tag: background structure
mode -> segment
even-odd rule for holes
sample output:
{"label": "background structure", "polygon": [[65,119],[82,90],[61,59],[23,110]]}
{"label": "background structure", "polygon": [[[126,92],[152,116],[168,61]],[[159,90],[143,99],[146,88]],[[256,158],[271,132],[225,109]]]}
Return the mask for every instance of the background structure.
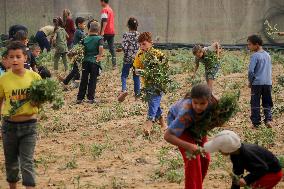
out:
{"label": "background structure", "polygon": [[[139,31],[151,31],[155,37],[155,42],[168,43],[209,43],[215,40],[219,40],[222,44],[241,44],[246,42],[246,37],[253,33],[257,33],[262,34],[264,21],[268,18],[272,24],[277,24],[280,30],[284,31],[284,0],[154,0],[111,0],[111,5],[116,13],[116,27],[117,35],[116,42],[120,41],[122,33],[127,30],[126,25],[127,19],[131,16],[135,16],[139,21],[140,24]],[[99,19],[100,7],[99,0],[0,0],[0,33],[5,33],[11,25],[20,23],[29,27],[31,34],[35,33],[40,27],[51,23],[54,16],[59,16],[64,8],[70,8],[74,17],[79,16],[90,16]],[[280,38],[276,38],[276,42],[283,42]]]}

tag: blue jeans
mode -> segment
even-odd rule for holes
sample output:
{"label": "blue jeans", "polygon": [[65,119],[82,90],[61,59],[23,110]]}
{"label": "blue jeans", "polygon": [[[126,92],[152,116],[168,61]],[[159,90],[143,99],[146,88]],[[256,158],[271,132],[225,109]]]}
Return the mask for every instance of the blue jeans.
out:
{"label": "blue jeans", "polygon": [[21,172],[23,181],[23,185],[29,187],[34,187],[36,184],[35,180],[34,159],[34,151],[36,143],[36,135],[37,137],[36,128],[36,122],[14,123],[10,123],[3,120],[2,131],[3,145],[4,151],[5,161],[7,180],[10,183],[17,183],[20,179],[19,173]]}
{"label": "blue jeans", "polygon": [[261,124],[261,120],[260,109],[261,109],[260,104],[260,99],[262,99],[262,103],[264,115],[265,117],[264,121],[265,123],[271,121],[272,121],[272,114],[271,109],[273,106],[272,97],[271,92],[272,94],[272,86],[270,85],[252,85],[251,88],[251,120],[253,124],[253,125],[257,126]]}
{"label": "blue jeans", "polygon": [[[132,64],[123,64],[122,72],[121,76],[122,86],[122,91],[127,91],[127,79],[129,75],[130,69],[132,68]],[[140,77],[138,76],[133,72],[134,89],[135,95],[138,96],[140,95]]]}
{"label": "blue jeans", "polygon": [[152,96],[148,102],[148,120],[150,120],[154,122],[160,119],[162,115],[162,110],[160,106],[162,97],[162,95],[156,95]]}

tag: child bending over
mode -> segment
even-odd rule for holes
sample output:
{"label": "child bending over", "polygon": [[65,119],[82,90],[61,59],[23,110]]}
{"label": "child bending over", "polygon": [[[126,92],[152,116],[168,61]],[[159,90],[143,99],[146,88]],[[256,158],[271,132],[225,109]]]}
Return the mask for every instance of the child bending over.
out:
{"label": "child bending over", "polygon": [[[226,156],[230,156],[231,161],[233,165],[233,174],[239,178],[234,177],[231,189],[240,189],[240,187],[250,186],[253,189],[271,189],[275,187],[281,180],[283,176],[282,169],[278,160],[272,153],[264,148],[259,146],[255,144],[250,144],[242,143],[238,135],[232,131],[224,130],[216,135],[215,137],[204,145],[205,151],[210,153],[219,152]],[[245,170],[249,174],[244,175]]]}
{"label": "child bending over", "polygon": [[193,78],[194,78],[199,67],[199,63],[203,63],[205,67],[205,77],[208,85],[212,90],[213,88],[213,84],[215,79],[216,79],[218,72],[220,68],[220,64],[219,60],[220,56],[220,46],[218,42],[216,42],[211,45],[211,46],[203,48],[201,45],[195,45],[192,50],[193,54],[195,57],[195,69],[193,74]]}
{"label": "child bending over", "polygon": [[170,143],[178,147],[182,155],[184,161],[185,181],[185,189],[202,189],[202,184],[207,172],[209,164],[210,158],[209,154],[204,155],[206,156],[197,155],[195,159],[188,159],[186,152],[194,153],[198,148],[198,146],[203,147],[205,142],[207,141],[207,136],[199,137],[196,136],[197,133],[199,136],[197,122],[202,122],[207,113],[210,113],[212,105],[216,105],[217,101],[212,95],[212,91],[208,86],[203,84],[204,85],[197,85],[192,88],[191,92],[186,95],[185,98],[179,101],[175,105],[171,106],[168,114],[168,128],[164,136],[165,140]]}

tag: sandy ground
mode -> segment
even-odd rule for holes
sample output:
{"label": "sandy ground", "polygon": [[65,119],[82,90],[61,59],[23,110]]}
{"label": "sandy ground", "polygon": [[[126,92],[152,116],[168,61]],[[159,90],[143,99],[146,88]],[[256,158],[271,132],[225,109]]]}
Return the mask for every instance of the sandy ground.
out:
{"label": "sandy ground", "polygon": [[[174,183],[170,183],[164,179],[153,179],[152,176],[156,170],[162,169],[157,156],[162,147],[172,147],[163,140],[163,132],[156,128],[154,135],[150,138],[143,137],[142,132],[147,110],[146,105],[139,101],[135,101],[132,91],[133,87],[133,82],[130,78],[128,81],[131,93],[123,104],[119,105],[116,99],[120,89],[120,74],[117,70],[103,73],[99,81],[96,95],[100,103],[94,105],[90,105],[86,103],[79,105],[75,105],[77,89],[72,89],[65,93],[65,97],[66,103],[62,110],[55,112],[49,109],[42,113],[42,117],[39,123],[39,132],[35,158],[37,167],[36,167],[38,186],[37,188],[44,189],[48,188],[53,189],[68,188],[66,189],[89,188],[99,189],[108,188],[118,189],[121,188],[135,188],[160,189],[164,188],[179,189],[183,188],[183,181],[179,184]],[[240,105],[241,111],[235,116],[226,127],[234,130],[242,136],[242,129],[250,125],[249,118],[250,111],[249,104],[250,92],[246,85],[246,73],[222,76],[217,79],[215,94],[219,97],[224,90],[222,86],[229,82],[235,82],[241,84],[241,94]],[[204,189],[210,189],[215,188],[222,189],[226,189],[230,188],[230,180],[227,173],[223,169],[218,167],[214,169],[210,167],[209,172],[204,182]],[[187,81],[188,73],[175,75],[175,80],[181,84],[181,88],[173,94],[167,94],[164,98],[162,104],[166,116],[168,106],[180,98],[190,89],[190,85]],[[278,154],[284,154],[283,124],[284,120],[281,116],[274,121],[276,136],[276,140],[274,145],[269,149]],[[0,188],[8,188],[5,179],[3,149],[1,143],[0,150]],[[274,70],[273,74],[274,78],[283,72],[283,68],[279,65],[274,65]],[[277,188],[284,189],[284,184],[282,181]],[[99,156],[96,158],[93,157],[94,154]],[[217,160],[214,157],[212,163]],[[99,147],[95,149],[94,145]],[[175,151],[175,147],[171,148]]]}

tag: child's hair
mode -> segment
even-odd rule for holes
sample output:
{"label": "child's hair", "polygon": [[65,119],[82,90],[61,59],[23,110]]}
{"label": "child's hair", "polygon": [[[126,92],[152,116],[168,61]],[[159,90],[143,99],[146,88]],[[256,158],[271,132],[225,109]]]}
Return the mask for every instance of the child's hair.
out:
{"label": "child's hair", "polygon": [[58,28],[59,27],[65,27],[63,25],[63,21],[61,17],[57,17],[53,19],[53,23],[55,27],[55,32]]}
{"label": "child's hair", "polygon": [[57,20],[57,26],[62,27],[63,29],[64,26],[63,21],[61,17],[58,17]]}
{"label": "child's hair", "polygon": [[192,51],[193,55],[195,55],[201,50],[202,50],[203,47],[201,46],[203,45],[197,44],[193,46]]}
{"label": "child's hair", "polygon": [[28,33],[23,30],[18,30],[20,31],[17,31],[15,35],[13,40],[16,41],[24,41],[28,39]]}
{"label": "child's hair", "polygon": [[109,0],[101,0],[101,2],[103,2],[107,4],[109,4]]}
{"label": "child's hair", "polygon": [[211,98],[212,94],[212,92],[210,88],[207,84],[200,84],[193,86],[193,87],[190,92],[185,95],[185,99],[192,98],[198,99],[200,98],[204,98],[208,99]]}
{"label": "child's hair", "polygon": [[37,44],[35,44],[31,46],[30,49],[32,51],[37,50],[35,49],[40,49],[40,46]]}
{"label": "child's hair", "polygon": [[139,25],[137,19],[133,17],[130,17],[127,24],[128,28],[131,30],[137,31],[137,29]]}
{"label": "child's hair", "polygon": [[95,19],[92,19],[88,21],[87,26],[88,31],[90,28],[91,23],[94,22],[99,22]]}
{"label": "child's hair", "polygon": [[98,33],[100,30],[100,26],[99,22],[93,21],[90,25],[89,32],[96,33]]}
{"label": "child's hair", "polygon": [[252,35],[248,37],[247,41],[251,42],[254,46],[255,45],[257,44],[261,46],[263,45],[263,41],[261,37],[262,36],[256,35]]}
{"label": "child's hair", "polygon": [[85,22],[85,18],[81,17],[77,17],[75,21],[76,27],[79,28],[79,24],[81,24]]}
{"label": "child's hair", "polygon": [[20,50],[18,49],[22,50],[23,54],[26,55],[27,55],[27,52],[26,47],[22,42],[18,41],[12,41],[7,47],[7,54],[9,54],[9,51],[14,50]]}
{"label": "child's hair", "polygon": [[144,32],[140,34],[138,38],[138,42],[141,43],[145,41],[150,42],[151,44],[152,40],[152,34],[149,32]]}
{"label": "child's hair", "polygon": [[65,27],[66,26],[67,18],[71,15],[71,11],[68,9],[64,9],[63,12],[63,26]]}

